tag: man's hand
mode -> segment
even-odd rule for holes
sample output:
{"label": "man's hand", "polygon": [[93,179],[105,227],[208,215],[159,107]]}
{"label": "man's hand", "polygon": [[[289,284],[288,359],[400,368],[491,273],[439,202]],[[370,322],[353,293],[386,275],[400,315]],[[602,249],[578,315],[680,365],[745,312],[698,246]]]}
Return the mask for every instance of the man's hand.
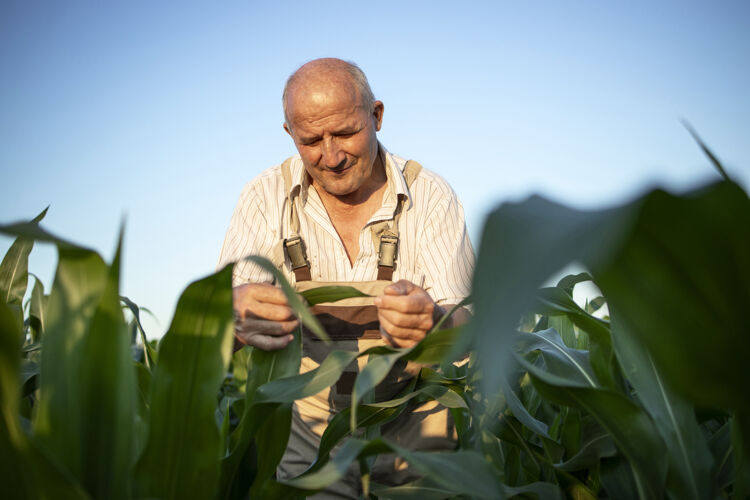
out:
{"label": "man's hand", "polygon": [[292,310],[289,306],[285,296],[281,290],[270,284],[244,284],[233,288],[233,300],[235,319],[235,336],[243,343],[267,351],[277,350],[286,347],[294,337],[290,334],[299,324],[299,320],[295,318]]}
{"label": "man's hand", "polygon": [[435,303],[426,291],[407,280],[403,279],[386,287],[383,295],[375,298],[375,304],[378,308],[378,317],[382,333],[388,342],[395,347],[411,347],[423,339],[445,311]]}

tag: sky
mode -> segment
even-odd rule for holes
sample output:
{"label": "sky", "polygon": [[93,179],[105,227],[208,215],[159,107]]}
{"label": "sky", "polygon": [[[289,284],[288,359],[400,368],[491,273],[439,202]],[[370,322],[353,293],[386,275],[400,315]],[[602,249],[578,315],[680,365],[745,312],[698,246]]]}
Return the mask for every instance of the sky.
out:
{"label": "sky", "polygon": [[[296,151],[282,127],[281,95],[285,79],[304,62],[319,57],[337,57],[355,62],[366,72],[376,97],[386,104],[380,140],[390,152],[416,160],[448,180],[464,204],[468,228],[477,249],[485,214],[503,202],[518,202],[535,193],[580,209],[594,210],[621,204],[656,186],[679,193],[719,178],[680,121],[687,120],[724,163],[730,177],[750,189],[750,2],[745,0],[706,2],[691,1],[449,2],[436,1],[328,2],[78,2],[2,0],[0,12],[0,224],[30,219],[49,205],[43,226],[54,233],[99,251],[108,261],[112,259],[120,225],[125,223],[122,294],[153,311],[155,318],[145,321],[148,337],[160,337],[168,327],[179,295],[189,282],[213,272],[229,220],[243,185]],[[36,245],[29,266],[50,290],[57,254],[50,245]],[[0,235],[0,255],[13,240]]]}

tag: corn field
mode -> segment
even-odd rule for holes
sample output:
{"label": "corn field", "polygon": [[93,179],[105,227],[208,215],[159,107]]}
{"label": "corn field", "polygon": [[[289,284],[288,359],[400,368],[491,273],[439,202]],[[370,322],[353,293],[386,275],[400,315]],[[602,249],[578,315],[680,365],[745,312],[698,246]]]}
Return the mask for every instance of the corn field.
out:
{"label": "corn field", "polygon": [[[180,298],[169,330],[157,345],[141,328],[139,305],[119,293],[120,250],[109,264],[97,253],[48,233],[40,225],[44,212],[30,222],[0,226],[0,232],[17,237],[0,266],[0,405],[0,469],[3,499],[183,499],[304,498],[339,480],[353,463],[361,469],[365,498],[396,499],[486,498],[743,499],[750,495],[750,326],[750,201],[742,188],[726,178],[682,196],[654,190],[623,206],[600,211],[577,211],[539,197],[497,207],[485,221],[472,292],[474,318],[464,328],[436,329],[414,348],[377,347],[359,354],[333,350],[317,370],[299,375],[302,334],[283,351],[267,352],[245,347],[233,353],[233,320],[230,266],[188,286]],[[332,418],[322,438],[315,462],[299,477],[279,482],[274,475],[289,437],[293,402],[334,385],[346,366],[357,356],[369,357],[355,382],[351,406]],[[455,451],[415,452],[379,437],[380,428],[414,406],[433,399],[451,410],[458,438]],[[276,275],[306,329],[327,336],[306,306],[351,295],[346,287],[318,289],[299,297],[267,260],[252,257]],[[418,481],[399,487],[370,482],[369,469],[375,456],[394,452],[423,475]],[[55,244],[60,259],[49,294],[35,276],[29,293],[28,257],[35,241]],[[399,359],[419,363],[422,369],[402,393],[390,401],[374,401],[374,388]],[[580,306],[572,299],[575,286],[592,280],[603,294]],[[588,271],[562,278],[556,286],[539,286],[573,261]],[[469,353],[469,362],[453,364]]]}

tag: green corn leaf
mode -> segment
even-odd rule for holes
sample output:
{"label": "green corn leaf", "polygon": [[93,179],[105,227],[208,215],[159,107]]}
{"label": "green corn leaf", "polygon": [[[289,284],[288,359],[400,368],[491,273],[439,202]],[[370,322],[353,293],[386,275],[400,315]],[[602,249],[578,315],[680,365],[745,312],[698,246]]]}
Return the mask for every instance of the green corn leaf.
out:
{"label": "green corn leaf", "polygon": [[422,396],[426,396],[437,401],[443,406],[449,408],[468,408],[463,398],[452,390],[446,387],[432,385],[428,385],[415,390],[404,396],[387,401],[365,404],[368,406],[379,408],[389,408],[399,406],[407,402],[416,397]]}
{"label": "green corn leaf", "polygon": [[589,425],[584,427],[582,434],[581,444],[577,453],[563,462],[553,464],[557,469],[570,472],[595,467],[602,458],[615,456],[618,453],[613,439],[609,432],[599,425],[593,426]]}
{"label": "green corn leaf", "polygon": [[[44,337],[41,354],[40,397],[33,430],[40,444],[55,460],[64,465],[71,475],[79,478],[83,477],[84,444],[83,439],[83,402],[88,398],[98,398],[98,393],[87,393],[88,387],[81,385],[79,367],[84,366],[83,350],[93,317],[107,285],[108,268],[100,256],[90,250],[58,245],[59,260],[47,307],[48,328]],[[111,333],[115,342],[117,331]]]}
{"label": "green corn leaf", "polygon": [[361,355],[357,352],[339,351],[332,351],[323,361],[318,368],[299,375],[272,380],[259,388],[255,397],[257,402],[277,402],[281,403],[292,402],[316,394],[337,382],[347,365]]}
{"label": "green corn leaf", "polygon": [[318,491],[342,478],[353,461],[375,454],[393,452],[405,459],[409,464],[438,486],[453,494],[465,494],[484,499],[504,499],[502,486],[488,462],[479,453],[472,451],[442,452],[431,453],[425,452],[412,452],[381,439],[377,439],[367,442],[351,438],[344,444],[335,457],[319,470],[289,480],[281,481],[282,484],[304,491]]}
{"label": "green corn leaf", "polygon": [[569,372],[553,374],[519,358],[521,362],[529,371],[535,386],[542,396],[550,401],[583,409],[593,416],[601,426],[611,434],[617,447],[628,459],[632,465],[638,491],[641,498],[662,498],[666,479],[667,468],[665,463],[666,449],[653,422],[645,412],[620,393],[588,385],[577,376],[571,377]]}
{"label": "green corn leaf", "polygon": [[266,482],[273,477],[286,449],[292,422],[292,407],[291,403],[275,406],[270,415],[260,427],[256,437],[257,454],[259,458],[257,472],[250,493],[250,498],[258,498]]}
{"label": "green corn leaf", "polygon": [[43,453],[21,427],[19,416],[19,374],[21,355],[21,337],[14,313],[5,302],[0,301],[0,481],[3,485],[3,497],[10,500],[59,498],[64,500],[89,498],[81,487]]}
{"label": "green corn leaf", "polygon": [[[738,348],[737,339],[745,338],[746,320],[743,312],[750,309],[750,238],[737,228],[750,227],[750,200],[736,184],[721,182],[685,196],[674,196],[657,190],[621,207],[601,211],[581,212],[535,197],[520,204],[505,204],[491,213],[484,228],[474,281],[475,316],[465,329],[465,341],[478,351],[483,372],[482,391],[492,395],[499,389],[516,323],[533,302],[536,286],[571,261],[578,261],[588,268],[613,309],[619,311],[630,332],[640,338],[673,388],[700,406],[731,409],[750,405],[746,392],[746,368],[750,363],[750,349]],[[713,332],[711,342],[705,342],[706,331]]]}
{"label": "green corn leaf", "polygon": [[[218,498],[223,499],[243,497],[248,493],[252,480],[259,479],[254,491],[265,486],[270,465],[259,475],[257,455],[260,451],[254,437],[259,433],[262,426],[271,424],[266,424],[267,419],[278,411],[285,415],[291,411],[289,406],[265,400],[260,388],[277,380],[293,378],[298,381],[302,349],[302,336],[299,327],[294,333],[294,340],[283,349],[274,351],[264,351],[256,348],[251,349],[247,367],[246,399],[243,413],[238,427],[230,437],[229,453],[222,458]],[[264,444],[275,448],[262,450],[266,453],[270,453],[274,460],[278,455],[277,451],[286,448],[286,440],[274,443],[264,442]],[[252,470],[239,471],[242,463],[254,464]],[[286,403],[291,403],[295,399],[291,399]]]}
{"label": "green corn leaf", "polygon": [[147,445],[136,467],[136,495],[144,497],[171,498],[209,498],[215,495],[219,479],[219,453],[222,448],[218,429],[214,419],[217,392],[225,375],[231,355],[233,336],[233,321],[230,265],[214,274],[189,285],[180,297],[171,326],[162,340],[158,354],[159,360],[153,373],[150,395],[151,418]]}
{"label": "green corn leaf", "polygon": [[593,280],[590,274],[586,272],[582,272],[574,275],[573,274],[567,275],[560,279],[555,287],[565,291],[568,295],[572,296],[575,285],[584,282]]}
{"label": "green corn leaf", "polygon": [[557,330],[562,335],[567,333],[568,339],[563,341],[569,346],[578,346],[578,341],[574,342],[567,321],[559,319],[560,314],[586,333],[589,341],[589,351],[592,368],[600,383],[609,387],[616,387],[615,380],[620,370],[614,366],[615,362],[608,322],[590,315],[574,301],[571,295],[560,288],[553,287],[538,289],[535,311],[548,316],[548,322],[547,326],[555,328],[562,322],[563,331]]}
{"label": "green corn leaf", "polygon": [[[501,381],[501,386],[505,401],[513,414],[524,426],[539,435],[550,439],[549,430],[549,426],[544,422],[532,416],[524,405],[507,378],[503,377]],[[518,366],[514,359],[508,360]],[[514,379],[518,379],[515,374],[510,376]]]}
{"label": "green corn leaf", "polygon": [[616,353],[626,375],[636,392],[639,400],[654,421],[667,448],[670,467],[668,477],[667,490],[673,498],[694,499],[713,497],[711,485],[712,458],[707,444],[696,419],[694,409],[682,396],[675,394],[656,366],[653,359],[637,337],[624,330],[624,326],[618,321],[619,315],[614,313],[612,317],[613,339]]}
{"label": "green corn leaf", "polygon": [[564,344],[569,347],[574,348],[577,346],[577,339],[573,322],[566,316],[561,315],[559,316],[550,316],[548,319],[548,327],[556,330],[559,334]]}
{"label": "green corn leaf", "polygon": [[144,353],[145,364],[148,369],[151,370],[153,365],[156,354],[154,350],[151,346],[148,341],[140,319],[140,310],[141,308],[127,297],[121,295],[120,300],[126,305],[133,315],[136,322],[137,328],[140,335]]}
{"label": "green corn leaf", "polygon": [[632,467],[624,457],[618,456],[619,457],[606,458],[602,460],[600,468],[600,478],[603,487],[609,497],[626,500],[639,500],[644,498],[639,491],[634,476]]}
{"label": "green corn leaf", "polygon": [[688,131],[719,173],[726,181],[731,181],[722,164],[709,148],[706,146],[697,133],[687,121],[682,120],[682,124]]}
{"label": "green corn leaf", "polygon": [[533,495],[540,499],[560,500],[564,500],[567,498],[564,492],[557,485],[547,482],[537,481],[525,485],[512,487],[505,485],[504,490],[506,497],[524,496]]}
{"label": "green corn leaf", "polygon": [[522,333],[517,336],[516,350],[520,354],[525,354],[534,350],[539,350],[548,368],[553,374],[572,381],[583,387],[599,387],[589,361],[587,352],[571,348],[565,345],[556,330],[549,329],[540,332]]}
{"label": "green corn leaf", "polygon": [[[618,250],[611,265],[602,266],[597,279],[613,311],[617,311],[623,330],[636,337],[650,353],[656,366],[672,388],[698,406],[728,409],[750,409],[750,400],[747,396],[747,368],[750,364],[750,349],[746,348],[747,319],[745,311],[750,310],[750,238],[747,231],[737,230],[750,226],[750,200],[740,188],[731,183],[720,183],[687,196],[677,197],[656,191],[644,199],[627,244]],[[706,341],[706,332],[711,332],[710,341]]]}
{"label": "green corn leaf", "polygon": [[737,411],[732,418],[732,439],[734,466],[733,498],[747,498],[750,494],[750,414]]}
{"label": "green corn leaf", "polygon": [[419,480],[399,486],[394,487],[390,487],[382,485],[373,485],[371,491],[379,498],[391,500],[441,500],[453,497],[452,493],[447,491],[429,479],[419,479]]}
{"label": "green corn leaf", "polygon": [[281,287],[291,308],[303,324],[311,331],[322,340],[330,343],[330,339],[325,331],[317,319],[310,311],[283,275],[268,259],[258,256],[250,256],[245,258],[255,263],[265,270],[273,275],[275,280]]}
{"label": "green corn leaf", "polygon": [[714,459],[714,467],[712,475],[717,481],[717,485],[720,489],[724,489],[731,485],[734,480],[734,466],[732,457],[733,453],[733,449],[731,439],[731,432],[732,422],[730,421],[722,425],[709,439],[708,444]]}
{"label": "green corn leaf", "polygon": [[34,284],[29,305],[29,318],[31,326],[31,336],[32,342],[40,342],[44,334],[46,323],[46,317],[45,310],[48,298],[44,293],[44,285],[34,274],[28,273],[34,277]]}
{"label": "green corn leaf", "polygon": [[81,340],[81,359],[77,373],[78,405],[80,410],[78,436],[81,441],[81,479],[87,491],[95,498],[130,498],[131,463],[133,451],[132,446],[134,438],[133,417],[135,410],[135,374],[132,363],[128,333],[119,302],[119,283],[122,230],[116,254],[108,274],[106,284],[85,335]]}
{"label": "green corn leaf", "polygon": [[598,296],[588,302],[587,306],[585,309],[587,313],[592,314],[599,310],[602,306],[606,304],[606,299],[602,296]]}
{"label": "green corn leaf", "polygon": [[36,226],[46,214],[48,207],[40,213],[31,222],[7,226],[0,225],[0,232],[4,232],[18,236],[5,255],[0,265],[0,300],[12,307],[12,311],[16,311],[16,321],[22,324],[23,320],[21,309],[23,298],[26,292],[28,281],[28,258],[33,246],[33,239],[12,229],[17,226]]}
{"label": "green corn leaf", "polygon": [[152,379],[152,373],[141,363],[137,362],[133,362],[136,374],[136,398],[134,414],[134,436],[132,465],[135,465],[136,460],[141,456],[145,448],[148,437],[148,431],[150,395],[150,391]]}
{"label": "green corn leaf", "polygon": [[402,356],[403,352],[396,352],[394,353],[371,357],[368,362],[357,375],[352,392],[351,401],[351,410],[350,427],[353,432],[356,428],[357,420],[356,411],[358,403],[362,400],[363,396],[371,391],[382,381],[383,381],[395,364]]}
{"label": "green corn leaf", "polygon": [[402,359],[416,363],[423,364],[437,364],[441,362],[451,362],[464,357],[463,353],[453,358],[453,347],[458,341],[462,334],[462,327],[455,327],[453,328],[433,331],[417,344],[409,349],[403,350]]}
{"label": "green corn leaf", "polygon": [[[351,434],[350,423],[350,418],[351,408],[346,408],[332,417],[321,438],[317,456],[306,472],[313,472],[319,469],[328,462],[329,454],[340,441]],[[357,412],[357,428],[381,425],[394,419],[404,411],[406,405],[390,407],[377,407],[364,405],[360,405]]]}
{"label": "green corn leaf", "polygon": [[349,298],[360,297],[369,297],[371,296],[349,286],[322,286],[301,292],[300,294],[306,300],[308,305],[311,306],[322,303],[333,302]]}
{"label": "green corn leaf", "polygon": [[302,333],[297,329],[294,340],[282,350],[265,352],[259,349],[253,349],[249,362],[246,406],[252,413],[252,421],[262,411],[271,413],[250,427],[259,429],[255,433],[254,445],[258,458],[254,481],[250,493],[250,497],[258,497],[267,482],[273,476],[286,448],[292,421],[292,401],[278,405],[260,405],[260,392],[253,388],[294,376],[299,373],[302,348]]}

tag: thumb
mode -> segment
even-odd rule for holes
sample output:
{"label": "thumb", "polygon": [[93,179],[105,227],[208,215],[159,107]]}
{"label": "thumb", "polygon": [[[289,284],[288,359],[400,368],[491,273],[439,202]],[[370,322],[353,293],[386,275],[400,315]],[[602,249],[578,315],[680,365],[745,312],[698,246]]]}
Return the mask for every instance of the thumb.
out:
{"label": "thumb", "polygon": [[409,292],[409,287],[410,283],[405,280],[400,280],[390,285],[383,290],[386,295],[407,295]]}

